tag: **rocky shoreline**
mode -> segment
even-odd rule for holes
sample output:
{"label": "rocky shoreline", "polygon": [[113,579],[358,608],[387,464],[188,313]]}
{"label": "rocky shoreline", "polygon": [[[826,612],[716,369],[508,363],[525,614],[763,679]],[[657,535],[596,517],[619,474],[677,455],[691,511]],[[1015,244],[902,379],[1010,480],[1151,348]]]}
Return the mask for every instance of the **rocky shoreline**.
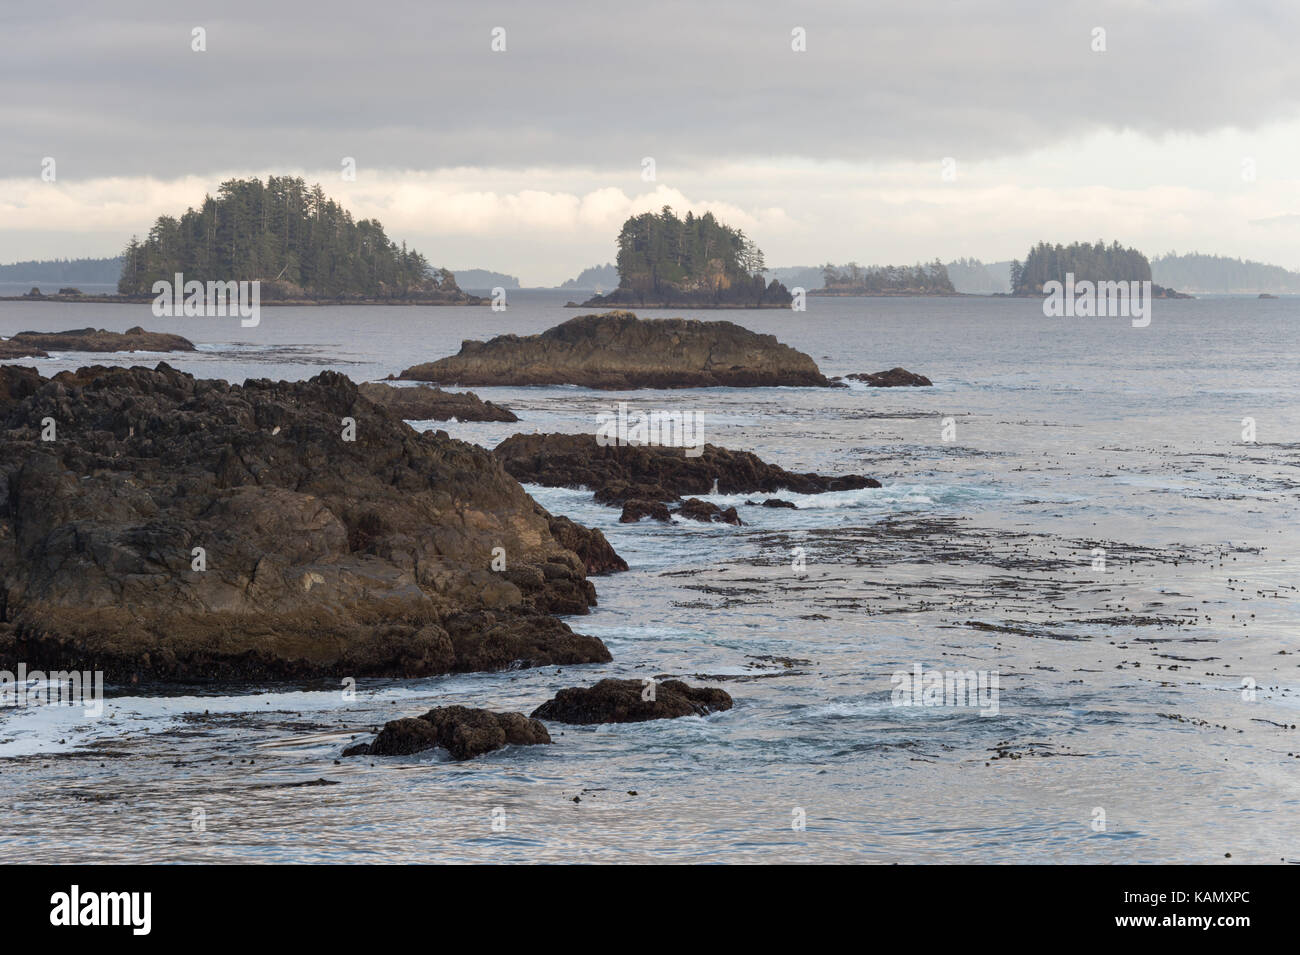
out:
{"label": "rocky shoreline", "polygon": [[519,422],[518,417],[507,408],[481,399],[472,392],[447,392],[435,387],[423,386],[404,388],[369,381],[358,386],[360,392],[367,398],[387,408],[404,420],[428,420],[472,422]]}
{"label": "rocky shoreline", "polygon": [[363,395],[345,376],[327,371],[304,383],[203,381],[159,363],[155,369],[90,367],[45,378],[30,368],[0,366],[0,659],[0,666],[22,661],[34,669],[102,669],[109,683],[280,679],[329,676],[417,677],[451,672],[610,661],[602,641],[574,632],[554,614],[583,614],[597,599],[587,574],[626,568],[600,533],[544,511],[484,449],[435,432],[420,433]]}

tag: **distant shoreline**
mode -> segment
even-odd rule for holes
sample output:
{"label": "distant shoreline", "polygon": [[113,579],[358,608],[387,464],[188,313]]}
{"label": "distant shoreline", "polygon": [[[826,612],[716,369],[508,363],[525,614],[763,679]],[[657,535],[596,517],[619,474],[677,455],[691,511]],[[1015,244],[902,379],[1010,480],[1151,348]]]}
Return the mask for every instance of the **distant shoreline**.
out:
{"label": "distant shoreline", "polygon": [[[466,300],[453,301],[426,299],[343,299],[339,300],[323,299],[291,299],[260,301],[260,307],[294,306],[374,306],[381,305],[404,306],[476,306],[489,305],[491,300],[476,296],[467,296]],[[72,296],[44,295],[38,296],[20,295],[16,296],[0,296],[0,302],[36,302],[114,304],[132,305],[151,304],[156,300],[156,296],[139,297],[115,295],[88,295]]]}
{"label": "distant shoreline", "polygon": [[669,304],[641,303],[616,305],[584,303],[570,301],[562,307],[567,308],[596,308],[636,310],[671,310],[694,309],[729,310],[791,309],[790,303],[779,304],[775,303],[765,304],[737,304],[733,303],[713,304],[700,304],[679,302]]}

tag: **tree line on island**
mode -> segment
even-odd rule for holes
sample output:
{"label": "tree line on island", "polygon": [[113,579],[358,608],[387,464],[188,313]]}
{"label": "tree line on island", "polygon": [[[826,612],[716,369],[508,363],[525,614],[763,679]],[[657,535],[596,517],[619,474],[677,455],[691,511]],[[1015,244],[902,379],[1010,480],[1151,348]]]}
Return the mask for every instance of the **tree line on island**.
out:
{"label": "tree line on island", "polygon": [[839,267],[827,263],[822,269],[825,294],[885,294],[909,294],[913,295],[956,294],[946,267],[939,259],[927,264],[918,263],[914,266],[859,266],[855,261]]}
{"label": "tree line on island", "polygon": [[206,196],[198,209],[190,208],[179,218],[161,215],[142,242],[133,237],[126,249],[118,289],[123,296],[148,296],[157,280],[172,282],[175,274],[182,273],[187,281],[261,281],[263,300],[469,300],[447,269],[432,269],[423,254],[389,240],[377,219],[357,220],[316,185],[309,187],[302,178],[270,176],[266,179],[233,179],[222,183],[216,196]]}
{"label": "tree line on island", "polygon": [[1151,265],[1144,254],[1133,248],[1125,248],[1116,241],[1108,246],[1100,240],[1096,243],[1076,242],[1066,246],[1060,244],[1052,245],[1041,241],[1031,248],[1023,264],[1018,260],[1013,261],[1011,267],[1012,295],[1042,295],[1044,284],[1051,281],[1065,282],[1067,274],[1073,274],[1075,281],[1151,281]]}
{"label": "tree line on island", "polygon": [[624,222],[617,240],[618,288],[606,295],[597,296],[585,303],[590,306],[623,305],[658,306],[681,305],[748,307],[789,306],[793,297],[779,281],[766,282],[762,273],[767,271],[762,251],[742,230],[722,224],[709,212],[697,217],[690,211],[681,219],[667,204],[658,212],[632,216]]}

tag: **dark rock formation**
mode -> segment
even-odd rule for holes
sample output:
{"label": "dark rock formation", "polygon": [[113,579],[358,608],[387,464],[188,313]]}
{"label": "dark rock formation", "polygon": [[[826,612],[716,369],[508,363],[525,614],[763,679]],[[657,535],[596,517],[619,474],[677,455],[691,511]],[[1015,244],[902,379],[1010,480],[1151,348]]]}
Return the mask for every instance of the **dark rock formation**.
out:
{"label": "dark rock formation", "polygon": [[545,726],[538,721],[514,712],[501,713],[458,706],[437,707],[417,718],[403,718],[387,722],[372,743],[355,745],[344,750],[342,756],[367,755],[409,755],[436,747],[445,748],[455,760],[463,761],[509,745],[550,744],[552,740]]}
{"label": "dark rock formation", "polygon": [[659,501],[639,499],[626,500],[619,519],[621,523],[635,523],[648,516],[655,520],[667,523],[671,521],[671,514],[666,504]]}
{"label": "dark rock formation", "polygon": [[28,358],[46,358],[50,356],[42,349],[28,343],[7,339],[9,340],[0,340],[0,360]]}
{"label": "dark rock formation", "polygon": [[702,522],[720,522],[739,526],[743,524],[736,511],[735,507],[721,508],[716,504],[692,497],[685,499],[674,513],[684,518]]}
{"label": "dark rock formation", "polygon": [[508,409],[489,401],[484,401],[472,392],[448,392],[432,387],[396,387],[380,383],[364,383],[358,386],[361,394],[378,404],[382,405],[404,420],[433,420],[446,421],[454,419],[463,422],[518,422],[518,417]]}
{"label": "dark rock formation", "polygon": [[[0,365],[0,666],[19,660],[44,669],[103,669],[107,681],[252,679],[377,675],[413,677],[447,672],[609,661],[608,649],[596,638],[576,634],[550,614],[583,614],[596,598],[586,566],[614,569],[620,563],[602,536],[548,514],[505,473],[489,452],[438,432],[421,434],[362,396],[347,378],[331,371],[298,383],[203,381],[160,364],[155,369],[91,367],[45,379],[29,369]],[[553,527],[588,551],[583,557],[558,540]],[[54,440],[41,440],[48,423],[56,429]]]}
{"label": "dark rock formation", "polygon": [[932,386],[932,382],[928,377],[910,372],[900,367],[896,367],[890,370],[871,374],[860,373],[847,375],[849,379],[861,381],[873,387],[926,386]]}
{"label": "dark rock formation", "polygon": [[654,700],[643,700],[649,689],[642,681],[606,678],[591,687],[562,689],[550,700],[538,707],[530,716],[536,718],[571,724],[627,723],[705,714],[730,709],[733,705],[732,697],[721,689],[693,687],[674,679],[653,685]]}
{"label": "dark rock formation", "polygon": [[667,505],[661,502],[641,499],[635,499],[625,502],[619,519],[621,523],[634,523],[646,517],[666,523],[671,522],[672,515],[678,515],[686,519],[704,522],[721,522],[739,526],[744,525],[733,506],[724,509],[713,503],[694,498],[690,498],[681,502],[680,507],[670,511]]}
{"label": "dark rock formation", "polygon": [[600,503],[621,505],[629,501],[674,501],[683,496],[711,493],[716,479],[719,494],[789,491],[814,493],[882,486],[877,480],[858,475],[828,476],[794,473],[766,463],[752,453],[733,451],[706,443],[700,456],[688,458],[681,448],[637,445],[601,446],[593,434],[517,434],[500,443],[492,452],[511,475],[521,482],[553,487],[591,488]]}
{"label": "dark rock formation", "polygon": [[178,335],[146,331],[138,325],[122,333],[90,328],[57,332],[24,331],[12,336],[7,342],[0,342],[0,357],[47,357],[48,350],[102,353],[140,351],[168,352],[194,351],[195,347],[192,342]]}
{"label": "dark rock formation", "polygon": [[549,524],[551,534],[560,545],[572,551],[582,559],[588,575],[599,575],[629,570],[626,561],[617,554],[599,529],[585,527],[564,516],[551,516]]}
{"label": "dark rock formation", "polygon": [[746,505],[755,506],[761,506],[769,508],[775,508],[798,509],[796,504],[792,502],[777,498],[769,498],[760,502],[749,500],[745,501]]}
{"label": "dark rock formation", "polygon": [[503,335],[486,342],[465,340],[458,355],[407,368],[398,378],[471,386],[574,384],[597,389],[785,386],[830,386],[811,357],[778,342],[774,336],[757,334],[733,323],[675,319],[642,320],[627,311],[577,317],[536,336]]}

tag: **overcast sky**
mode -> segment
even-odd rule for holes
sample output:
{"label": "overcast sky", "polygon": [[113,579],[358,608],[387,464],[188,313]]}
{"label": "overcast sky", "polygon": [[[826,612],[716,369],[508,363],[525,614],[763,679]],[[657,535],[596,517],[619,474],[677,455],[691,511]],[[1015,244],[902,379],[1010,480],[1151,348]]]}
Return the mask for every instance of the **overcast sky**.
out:
{"label": "overcast sky", "polygon": [[[754,236],[772,266],[1021,257],[1035,240],[1116,239],[1149,253],[1199,250],[1300,267],[1300,2],[1274,2],[1111,2],[912,0],[906,3],[638,2],[249,2],[5,2],[0,9],[4,54],[0,59],[0,260],[114,254],[162,213],[179,214],[233,175],[301,174],[440,265],[504,270],[528,284],[555,284],[614,256],[614,238],[625,216],[663,205],[714,212]],[[343,157],[356,160],[356,181],[341,178]],[[54,158],[55,182],[40,177],[46,156]],[[206,52],[192,50],[194,29],[205,31]],[[806,52],[791,49],[796,27],[806,34]],[[655,180],[643,179],[643,158],[654,157]],[[505,51],[491,49],[497,27],[504,29]]]}

